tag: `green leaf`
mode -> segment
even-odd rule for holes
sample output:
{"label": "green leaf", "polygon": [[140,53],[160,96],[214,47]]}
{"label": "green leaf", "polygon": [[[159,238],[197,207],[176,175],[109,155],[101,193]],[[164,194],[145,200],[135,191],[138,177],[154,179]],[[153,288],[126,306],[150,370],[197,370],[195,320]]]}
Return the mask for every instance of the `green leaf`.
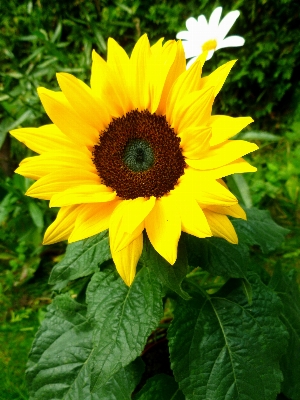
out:
{"label": "green leaf", "polygon": [[[97,389],[96,392],[90,392],[90,387],[86,383],[90,383],[90,371],[86,370],[88,373],[84,376],[83,374],[80,382],[80,386],[76,392],[76,400],[132,400],[132,393],[140,380],[144,369],[144,365],[141,359],[138,358],[126,367],[120,369],[117,373],[110,378],[105,385]],[[70,395],[67,399],[71,400]]]}
{"label": "green leaf", "polygon": [[248,280],[244,279],[241,280],[243,290],[248,300],[249,305],[253,304],[252,303],[252,298],[253,294],[252,291],[252,287]]}
{"label": "green leaf", "polygon": [[43,213],[42,211],[36,203],[32,201],[30,201],[28,206],[30,215],[34,223],[37,228],[42,229],[44,226]]}
{"label": "green leaf", "polygon": [[283,272],[279,264],[278,264],[275,269],[274,273],[269,284],[270,287],[275,290],[275,291],[280,298],[283,304],[283,310],[280,318],[287,328],[289,335],[289,339],[287,353],[282,358],[280,362],[284,378],[284,381],[282,385],[282,392],[289,398],[295,400],[300,400],[300,365],[299,361],[300,349],[300,296],[299,287],[296,278],[296,274],[293,270],[288,274]]}
{"label": "green leaf", "polygon": [[186,249],[183,236],[179,241],[178,248],[178,254],[177,259],[174,265],[169,264],[164,258],[157,253],[151,244],[148,238],[146,240],[143,251],[142,260],[145,265],[152,270],[154,274],[158,277],[163,284],[178,294],[184,299],[188,299],[191,297],[186,292],[181,289],[181,284],[186,275],[188,271],[188,263]]}
{"label": "green leaf", "polygon": [[282,374],[279,367],[279,361],[285,349],[287,342],[287,333],[279,318],[282,307],[281,303],[277,296],[261,282],[256,274],[251,273],[247,276],[253,290],[253,300],[251,306],[247,301],[239,281],[232,279],[215,295],[211,297],[204,293],[195,295],[193,299],[187,302],[180,300],[174,312],[174,318],[168,333],[171,363],[176,381],[188,400],[228,399],[233,400],[274,400],[280,389]]}
{"label": "green leaf", "polygon": [[87,289],[88,315],[93,318],[94,327],[94,342],[97,347],[93,355],[92,382],[92,388],[95,390],[106,384],[109,379],[122,367],[127,365],[141,353],[151,332],[156,328],[163,315],[162,298],[162,286],[154,273],[144,266],[137,274],[131,286],[127,287],[115,271],[107,270],[94,274],[94,275]]}
{"label": "green leaf", "polygon": [[242,200],[244,204],[247,208],[251,208],[252,206],[252,200],[249,186],[246,180],[242,174],[235,174],[231,176],[238,190]]}
{"label": "green leaf", "polygon": [[95,350],[93,339],[93,329],[91,323],[86,317],[86,307],[74,301],[67,295],[60,295],[55,298],[52,304],[48,307],[47,314],[37,334],[30,353],[27,374],[27,378],[30,395],[30,400],[56,400],[60,399],[67,400],[120,400],[130,400],[132,392],[139,381],[144,369],[142,361],[138,359],[126,367],[121,369],[114,375],[98,390],[92,391],[90,384],[92,361]]}
{"label": "green leaf", "polygon": [[106,231],[84,240],[69,244],[67,248],[65,256],[63,260],[53,267],[49,280],[49,284],[53,285],[56,284],[54,289],[59,290],[66,286],[69,281],[86,276],[95,272],[98,271],[99,266],[105,261],[111,259],[111,255],[109,247],[109,241],[107,231]]}
{"label": "green leaf", "polygon": [[246,210],[247,217],[247,221],[237,219],[232,221],[238,235],[240,242],[250,245],[259,245],[263,253],[266,254],[276,249],[283,241],[285,236],[289,231],[276,224],[271,217],[269,211],[253,208]]}
{"label": "green leaf", "polygon": [[282,137],[268,132],[260,131],[247,131],[249,132],[244,132],[238,135],[239,140],[240,139],[247,140],[257,140],[274,141],[278,141],[283,138]]}
{"label": "green leaf", "polygon": [[210,238],[200,239],[190,235],[188,235],[187,244],[189,259],[189,264],[195,267],[199,266],[208,271],[213,275],[219,275],[225,277],[242,278],[246,279],[246,272],[248,264],[248,250],[246,246],[242,244],[234,245],[221,238]]}
{"label": "green leaf", "polygon": [[134,400],[184,400],[185,398],[183,394],[179,389],[178,385],[175,381],[173,377],[163,374],[158,374],[148,380],[144,386],[138,394],[134,398]]}

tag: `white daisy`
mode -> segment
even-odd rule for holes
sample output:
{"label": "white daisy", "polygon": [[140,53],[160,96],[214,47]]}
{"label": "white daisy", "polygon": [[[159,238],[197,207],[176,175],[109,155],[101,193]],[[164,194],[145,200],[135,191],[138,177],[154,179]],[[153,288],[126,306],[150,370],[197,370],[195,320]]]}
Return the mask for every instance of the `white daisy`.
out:
{"label": "white daisy", "polygon": [[211,58],[215,50],[227,47],[236,47],[243,46],[245,41],[241,36],[230,36],[225,38],[231,28],[240,14],[239,10],[229,12],[220,22],[222,7],[217,7],[212,13],[208,22],[207,21],[204,15],[200,15],[197,20],[192,17],[186,20],[187,31],[181,31],[176,35],[177,39],[181,39],[184,47],[186,59],[190,59],[186,67],[189,68],[201,53],[208,50],[207,61]]}

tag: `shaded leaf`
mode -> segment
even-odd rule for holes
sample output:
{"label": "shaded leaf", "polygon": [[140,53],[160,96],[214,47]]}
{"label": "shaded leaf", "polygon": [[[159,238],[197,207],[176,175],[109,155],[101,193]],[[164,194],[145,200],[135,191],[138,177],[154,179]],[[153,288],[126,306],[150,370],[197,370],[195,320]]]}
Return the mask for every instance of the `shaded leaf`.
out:
{"label": "shaded leaf", "polygon": [[107,270],[94,274],[87,290],[88,313],[93,319],[95,328],[93,338],[96,348],[93,355],[92,382],[93,392],[102,386],[122,367],[127,365],[141,353],[151,332],[156,328],[163,314],[162,301],[162,286],[156,276],[148,268],[143,267],[137,274],[131,286],[127,287],[115,271]]}
{"label": "shaded leaf", "polygon": [[109,241],[107,231],[106,231],[84,240],[69,244],[67,248],[65,256],[63,260],[54,266],[49,279],[49,284],[53,285],[56,284],[54,289],[59,290],[66,286],[69,281],[86,276],[99,270],[99,265],[108,260],[111,259],[111,255],[109,245]]}
{"label": "shaded leaf", "polygon": [[163,374],[158,374],[148,380],[144,386],[140,391],[134,398],[134,400],[184,400],[185,398],[183,394],[179,389],[178,385],[175,381],[173,377]]}
{"label": "shaded leaf", "polygon": [[259,245],[263,253],[266,254],[276,249],[283,241],[285,236],[288,232],[288,230],[280,226],[273,221],[268,210],[259,210],[255,208],[246,209],[247,221],[237,219],[232,221],[238,235],[240,242],[250,245]]}
{"label": "shaded leaf", "polygon": [[189,259],[189,264],[195,267],[198,266],[208,271],[213,275],[219,275],[224,277],[243,278],[247,280],[246,275],[248,264],[248,250],[246,246],[242,244],[234,245],[221,238],[210,238],[200,239],[190,235],[188,235],[187,244]]}
{"label": "shaded leaf", "polygon": [[191,297],[186,292],[181,289],[181,284],[186,275],[188,271],[188,263],[186,249],[183,236],[179,241],[178,248],[178,254],[177,259],[174,265],[169,264],[160,254],[155,251],[148,238],[146,240],[143,251],[142,260],[147,267],[152,270],[154,274],[158,277],[163,284],[178,294],[184,299],[188,299]]}
{"label": "shaded leaf", "polygon": [[280,298],[283,304],[283,310],[280,317],[287,329],[289,334],[289,338],[287,352],[282,358],[280,362],[284,378],[284,381],[282,385],[282,392],[289,398],[295,400],[300,400],[300,365],[299,361],[300,349],[300,296],[299,287],[296,278],[296,274],[293,270],[288,274],[283,272],[279,264],[278,264],[270,281],[269,286],[273,289]]}
{"label": "shaded leaf", "polygon": [[192,300],[187,302],[180,300],[174,314],[174,319],[169,329],[169,342],[171,363],[176,381],[188,400],[221,400],[225,399],[236,400],[273,400],[280,389],[282,374],[279,367],[279,361],[285,349],[287,342],[287,333],[279,318],[282,306],[280,301],[273,291],[264,286],[256,274],[251,273],[247,276],[253,290],[253,301],[250,307],[239,281],[231,280],[214,296],[196,294]]}
{"label": "shaded leaf", "polygon": [[27,378],[30,395],[30,400],[56,400],[60,399],[67,400],[120,400],[130,400],[132,392],[139,381],[144,369],[141,359],[136,360],[124,368],[122,368],[114,375],[98,390],[92,391],[90,383],[91,373],[91,362],[95,349],[93,339],[93,328],[90,322],[86,317],[86,307],[74,301],[67,295],[60,295],[55,298],[52,304],[48,307],[47,314],[33,344],[28,363]]}

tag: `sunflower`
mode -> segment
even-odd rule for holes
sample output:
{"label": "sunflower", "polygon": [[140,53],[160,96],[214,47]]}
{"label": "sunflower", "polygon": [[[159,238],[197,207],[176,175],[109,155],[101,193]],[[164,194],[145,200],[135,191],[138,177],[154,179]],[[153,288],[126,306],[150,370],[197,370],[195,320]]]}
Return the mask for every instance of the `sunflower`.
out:
{"label": "sunflower", "polygon": [[233,118],[228,116],[211,115],[213,102],[234,63],[230,61],[205,78],[200,78],[206,54],[202,55],[187,71],[182,41],[168,41],[163,45],[163,38],[150,47],[147,36],[143,35],[136,44],[130,58],[114,39],[109,38],[107,63],[94,51],[90,87],[70,74],[64,73],[56,74],[62,92],[56,92],[40,87],[38,91],[42,104],[53,123],[37,128],[23,128],[14,130],[10,133],[39,155],[24,159],[17,168],[16,173],[37,180],[26,193],[29,197],[50,200],[50,207],[60,207],[57,217],[46,231],[43,244],[49,244],[68,239],[69,243],[81,240],[109,229],[110,249],[118,272],[127,285],[131,284],[135,276],[136,266],[142,252],[144,229],[155,250],[171,264],[175,263],[177,256],[177,246],[182,231],[200,238],[215,236],[221,237],[232,243],[238,243],[237,235],[227,215],[245,219],[245,214],[234,195],[228,190],[221,178],[234,173],[252,172],[257,170],[240,157],[257,149],[257,145],[239,140],[227,140],[253,121],[250,117]]}
{"label": "sunflower", "polygon": [[204,15],[200,15],[197,21],[194,17],[189,18],[186,22],[187,31],[181,31],[176,35],[177,39],[182,39],[185,52],[187,59],[191,58],[186,66],[189,67],[195,62],[198,56],[205,51],[208,51],[206,60],[209,60],[213,55],[216,50],[228,47],[236,47],[243,46],[245,42],[244,38],[236,35],[227,37],[226,36],[241,13],[237,10],[229,12],[220,22],[222,11],[222,7],[217,7],[212,13],[208,22]]}

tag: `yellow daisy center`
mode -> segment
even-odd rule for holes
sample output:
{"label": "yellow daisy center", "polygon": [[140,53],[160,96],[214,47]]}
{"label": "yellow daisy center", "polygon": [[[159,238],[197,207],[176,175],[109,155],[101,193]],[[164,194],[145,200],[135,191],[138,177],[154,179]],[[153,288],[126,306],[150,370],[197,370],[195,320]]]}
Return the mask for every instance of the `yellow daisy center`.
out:
{"label": "yellow daisy center", "polygon": [[217,44],[216,40],[212,39],[214,40],[209,40],[205,42],[202,46],[202,50],[203,52],[206,51],[215,50],[217,46]]}
{"label": "yellow daisy center", "polygon": [[185,161],[180,145],[180,139],[168,123],[164,115],[151,114],[148,110],[141,111],[133,110],[122,117],[113,119],[105,131],[100,132],[99,143],[93,147],[93,161],[103,184],[115,190],[118,196],[123,199],[134,199],[138,197],[161,197],[174,189],[179,179],[184,173]]}

